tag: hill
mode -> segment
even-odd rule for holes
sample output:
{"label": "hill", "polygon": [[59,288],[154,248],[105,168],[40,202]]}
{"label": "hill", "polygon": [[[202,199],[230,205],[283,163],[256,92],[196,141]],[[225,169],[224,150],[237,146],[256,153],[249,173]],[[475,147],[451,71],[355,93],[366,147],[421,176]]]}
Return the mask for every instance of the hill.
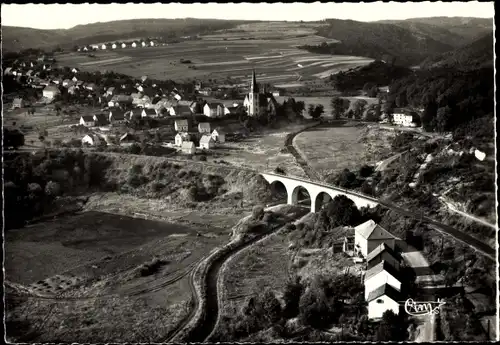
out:
{"label": "hill", "polygon": [[493,42],[493,34],[492,32],[465,46],[443,54],[427,58],[421,65],[422,68],[448,67],[452,67],[463,70],[471,70],[483,67],[493,67],[493,53],[494,49]]}
{"label": "hill", "polygon": [[47,30],[20,27],[2,26],[2,32],[3,50],[8,51],[17,51],[30,48],[38,48],[53,49],[57,47],[69,48],[74,46],[126,39],[132,39],[150,37],[158,37],[166,39],[178,38],[182,36],[204,34],[223,29],[230,29],[241,23],[249,23],[245,21],[238,21],[184,18],[185,19],[142,19],[126,20],[79,25],[69,29]]}
{"label": "hill", "polygon": [[428,56],[448,51],[454,48],[452,45],[438,41],[432,37],[422,34],[418,34],[394,24],[382,23],[374,22],[370,23],[347,20],[329,19],[325,21],[328,25],[318,28],[318,35],[329,38],[333,38],[342,42],[328,45],[323,47],[322,51],[313,51],[317,53],[321,52],[331,54],[345,54],[361,56],[367,56],[376,59],[381,59],[388,60],[387,56],[396,57],[399,64],[407,66],[417,64],[424,60]]}
{"label": "hill", "polygon": [[[424,31],[433,30],[434,38],[438,40],[445,39],[447,35],[450,40],[448,43],[453,45],[458,44],[457,46],[471,43],[487,33],[493,31],[493,22],[491,18],[454,17],[430,17],[426,18],[412,18],[404,20],[388,20],[380,21],[380,23],[385,23],[394,24],[418,32],[419,29]],[[457,38],[461,36],[461,40]]]}

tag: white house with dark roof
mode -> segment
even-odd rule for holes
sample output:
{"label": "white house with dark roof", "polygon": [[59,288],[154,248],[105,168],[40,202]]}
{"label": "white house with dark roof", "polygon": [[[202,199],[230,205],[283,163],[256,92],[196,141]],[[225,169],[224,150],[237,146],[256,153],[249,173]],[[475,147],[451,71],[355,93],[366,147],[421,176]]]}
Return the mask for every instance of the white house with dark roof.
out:
{"label": "white house with dark roof", "polygon": [[372,220],[371,220],[359,225],[354,228],[355,232],[355,252],[360,254],[366,258],[368,254],[382,243],[386,243],[391,249],[395,249],[396,240],[397,238],[390,233]]}
{"label": "white house with dark roof", "polygon": [[211,135],[203,135],[200,139],[200,148],[203,149],[211,149],[215,146],[215,142],[212,137]]}
{"label": "white house with dark roof", "polygon": [[364,280],[365,292],[365,298],[368,298],[369,293],[375,290],[381,286],[387,284],[391,286],[398,291],[401,291],[401,287],[402,279],[401,275],[398,270],[391,265],[387,261],[383,261],[366,271]]}
{"label": "white house with dark roof", "polygon": [[105,126],[109,124],[108,117],[105,115],[107,114],[96,114],[93,116],[94,122],[96,125],[97,126]]}
{"label": "white house with dark roof", "polygon": [[115,124],[124,123],[125,121],[126,120],[124,111],[118,110],[111,110],[109,114],[109,121],[111,124]]}
{"label": "white house with dark roof", "polygon": [[24,102],[22,98],[16,98],[13,100],[12,107],[11,109],[22,108],[24,107]]}
{"label": "white house with dark roof", "polygon": [[192,115],[192,112],[190,107],[185,105],[177,105],[170,107],[168,110],[170,115],[173,116],[187,116]]}
{"label": "white house with dark roof", "polygon": [[225,132],[221,127],[218,127],[214,129],[212,133],[212,137],[214,141],[220,143],[224,143],[225,141],[225,137],[226,133]]}
{"label": "white house with dark roof", "polygon": [[208,135],[211,131],[211,126],[209,122],[200,122],[198,125],[198,129],[199,133],[208,133]]}
{"label": "white house with dark roof", "polygon": [[184,141],[191,141],[191,137],[190,134],[183,132],[181,133],[177,133],[174,140],[175,140],[175,146],[179,146],[180,147]]}
{"label": "white house with dark roof", "polygon": [[45,97],[51,99],[55,98],[55,97],[61,93],[59,89],[55,86],[53,85],[49,85],[45,87],[43,91],[43,97]]}
{"label": "white house with dark roof", "polygon": [[407,127],[417,127],[420,121],[420,118],[418,114],[414,111],[406,109],[398,108],[397,108],[393,110],[393,120],[394,124]]}
{"label": "white house with dark roof", "polygon": [[385,311],[392,310],[398,316],[401,307],[400,303],[401,295],[398,291],[388,284],[385,284],[370,292],[367,298],[368,308],[368,319],[381,319]]}
{"label": "white house with dark roof", "polygon": [[81,116],[80,119],[79,124],[87,127],[91,127],[95,126],[95,121],[93,117],[94,116],[87,115],[83,115],[85,116]]}
{"label": "white house with dark roof", "polygon": [[88,145],[93,146],[98,145],[101,143],[101,139],[100,137],[93,133],[85,135],[82,139],[82,145]]}
{"label": "white house with dark roof", "polygon": [[385,261],[392,265],[392,266],[398,270],[400,269],[401,255],[394,250],[385,243],[382,243],[368,254],[366,258],[367,268],[368,270],[375,266],[379,264],[380,262]]}
{"label": "white house with dark roof", "polygon": [[141,116],[144,117],[158,117],[158,112],[154,109],[153,109],[146,108],[142,110]]}
{"label": "white house with dark roof", "polygon": [[208,117],[220,117],[224,115],[224,106],[220,103],[206,103],[204,107],[203,108],[203,114]]}
{"label": "white house with dark roof", "polygon": [[186,119],[177,119],[179,120],[175,120],[174,127],[176,132],[188,132],[189,130],[189,121]]}

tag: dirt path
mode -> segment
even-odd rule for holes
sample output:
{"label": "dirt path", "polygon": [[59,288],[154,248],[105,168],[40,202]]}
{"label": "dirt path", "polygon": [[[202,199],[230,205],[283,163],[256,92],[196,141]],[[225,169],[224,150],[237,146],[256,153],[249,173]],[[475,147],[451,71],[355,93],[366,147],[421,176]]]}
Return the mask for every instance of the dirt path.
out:
{"label": "dirt path", "polygon": [[[417,336],[414,341],[417,342],[432,342],[435,340],[436,328],[436,318],[434,314],[432,315],[414,316],[421,324],[417,328]],[[402,254],[404,259],[413,269],[418,270],[426,269],[430,270],[429,264],[421,252],[409,246],[410,251]],[[431,285],[435,284],[436,279],[434,273],[428,274],[430,275],[417,276],[416,283],[422,282]]]}

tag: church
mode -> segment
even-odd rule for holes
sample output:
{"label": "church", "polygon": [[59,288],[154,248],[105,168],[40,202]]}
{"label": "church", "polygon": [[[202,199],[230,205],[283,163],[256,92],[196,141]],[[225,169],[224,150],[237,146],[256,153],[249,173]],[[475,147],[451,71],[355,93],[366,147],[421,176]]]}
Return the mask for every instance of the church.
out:
{"label": "church", "polygon": [[252,75],[250,86],[250,91],[245,97],[243,104],[247,112],[248,116],[256,117],[264,115],[268,115],[275,116],[278,104],[276,100],[273,95],[264,89],[261,93],[259,86],[256,81],[255,70],[253,70]]}

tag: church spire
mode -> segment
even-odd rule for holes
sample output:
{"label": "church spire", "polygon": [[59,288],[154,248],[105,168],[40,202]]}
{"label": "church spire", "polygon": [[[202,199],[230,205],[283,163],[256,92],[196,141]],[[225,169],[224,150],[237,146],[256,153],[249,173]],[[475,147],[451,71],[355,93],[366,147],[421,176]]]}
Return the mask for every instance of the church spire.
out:
{"label": "church spire", "polygon": [[256,81],[256,79],[255,70],[253,69],[252,73],[251,90],[252,93],[259,93],[259,87]]}

